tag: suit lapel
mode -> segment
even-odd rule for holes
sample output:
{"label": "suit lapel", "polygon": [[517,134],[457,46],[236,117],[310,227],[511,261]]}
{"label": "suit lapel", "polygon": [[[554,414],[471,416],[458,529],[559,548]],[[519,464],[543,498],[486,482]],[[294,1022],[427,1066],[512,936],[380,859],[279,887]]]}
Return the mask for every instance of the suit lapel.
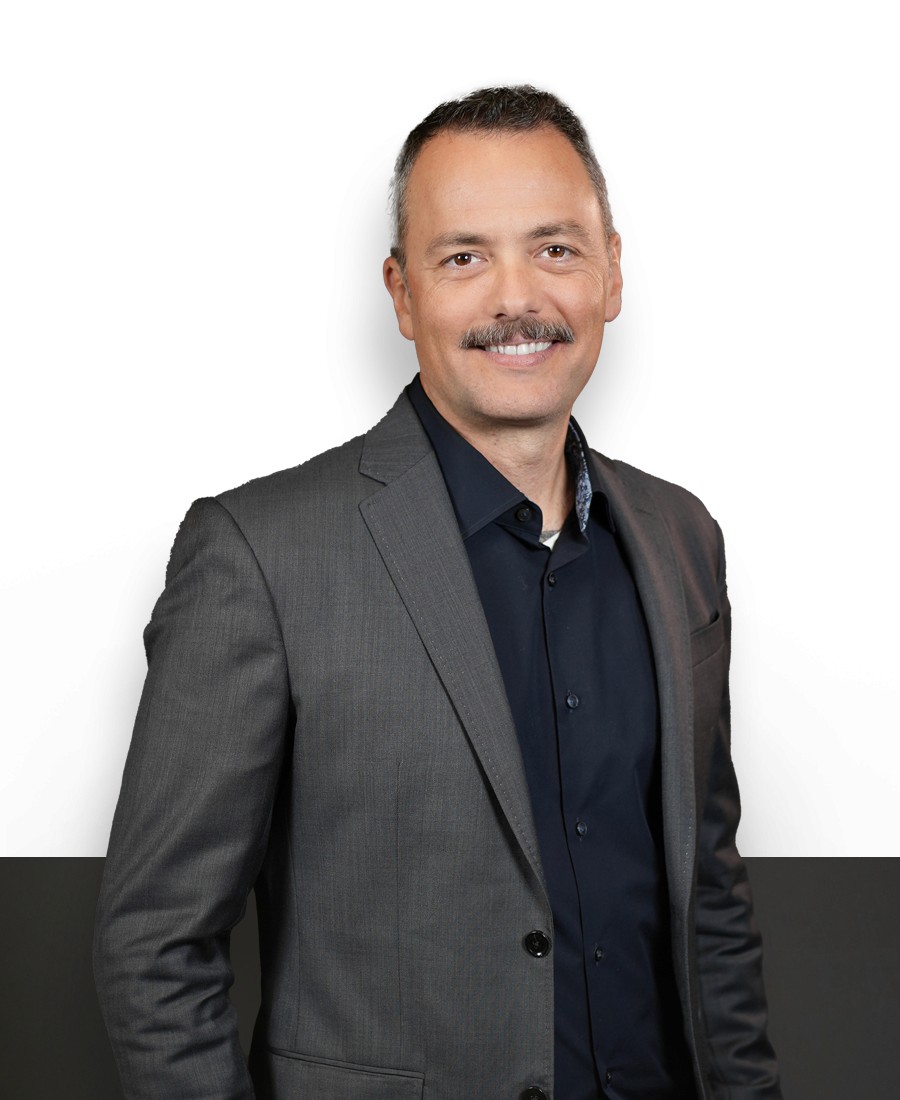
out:
{"label": "suit lapel", "polygon": [[628,468],[616,467],[592,452],[593,468],[609,500],[612,513],[641,600],[652,645],[660,708],[664,843],[670,898],[676,913],[686,920],[692,894],[696,829],[693,760],[693,713],[690,638],[680,571],[669,534],[653,498],[642,485],[628,475]]}
{"label": "suit lapel", "polygon": [[362,516],[462,724],[500,806],[539,882],[544,883],[528,790],[518,740],[489,630],[453,509],[435,454],[405,394],[366,438],[359,472],[385,483],[384,488],[368,497],[360,504]]}

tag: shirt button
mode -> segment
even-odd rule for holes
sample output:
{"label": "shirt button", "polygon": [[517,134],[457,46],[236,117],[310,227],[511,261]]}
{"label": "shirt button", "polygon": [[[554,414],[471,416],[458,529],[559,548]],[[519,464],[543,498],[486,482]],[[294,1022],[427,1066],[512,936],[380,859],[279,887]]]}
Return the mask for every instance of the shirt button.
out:
{"label": "shirt button", "polygon": [[529,521],[532,517],[532,509],[527,506],[521,506],[516,512],[516,516],[517,520],[523,523]]}
{"label": "shirt button", "polygon": [[534,957],[543,957],[549,954],[551,947],[551,943],[549,938],[542,930],[533,930],[524,937],[524,944],[527,951]]}
{"label": "shirt button", "polygon": [[594,951],[594,962],[599,963],[604,957],[604,952],[603,947],[597,946]]}
{"label": "shirt button", "polygon": [[521,1100],[547,1100],[547,1094],[540,1088],[536,1086],[530,1086],[521,1093]]}
{"label": "shirt button", "polygon": [[573,693],[569,693],[566,698],[566,704],[568,708],[574,710],[579,706],[580,702],[579,697]]}
{"label": "shirt button", "polygon": [[587,832],[587,826],[584,821],[578,820],[575,827],[576,832],[579,837],[583,837]]}
{"label": "shirt button", "polygon": [[551,572],[546,579],[548,583],[551,587],[555,585],[557,580],[555,573]]}

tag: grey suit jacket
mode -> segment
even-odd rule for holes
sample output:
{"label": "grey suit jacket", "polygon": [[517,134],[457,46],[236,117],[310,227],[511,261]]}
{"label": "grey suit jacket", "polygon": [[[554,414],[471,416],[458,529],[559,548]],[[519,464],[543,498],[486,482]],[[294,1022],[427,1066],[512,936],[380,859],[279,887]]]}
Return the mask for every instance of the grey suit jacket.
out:
{"label": "grey suit jacket", "polygon": [[[149,666],[114,822],[96,923],[95,968],[102,1007],[129,1100],[245,1100],[249,1098],[340,1100],[512,1100],[532,1085],[553,1097],[553,957],[533,958],[522,945],[529,930],[554,933],[520,754],[499,669],[453,511],[431,446],[405,395],[372,431],[303,465],[194,503],[177,534],[162,594],[144,636]],[[665,844],[675,969],[700,1095],[706,1100],[776,1100],[780,1095],[765,1019],[758,938],[745,871],[733,842],[740,809],[729,750],[729,614],[720,531],[696,497],[625,465],[594,455],[649,623],[660,696]],[[260,924],[262,1001],[249,1068],[242,1056],[230,1000],[229,936],[255,884]]]}

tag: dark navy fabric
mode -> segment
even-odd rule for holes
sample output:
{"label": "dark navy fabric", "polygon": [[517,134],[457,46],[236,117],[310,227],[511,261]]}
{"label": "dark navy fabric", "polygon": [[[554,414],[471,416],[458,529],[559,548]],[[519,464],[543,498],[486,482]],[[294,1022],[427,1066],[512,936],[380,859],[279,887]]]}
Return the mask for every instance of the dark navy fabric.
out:
{"label": "dark navy fabric", "polygon": [[672,970],[662,838],[657,692],[649,640],[638,596],[617,540],[606,497],[590,479],[586,441],[573,419],[566,453],[575,479],[577,503],[551,551],[540,542],[541,512],[440,416],[416,378],[406,390],[434,447],[458,520],[492,637],[522,751],[553,915],[552,946],[555,994],[555,1100],[688,1100],[695,1095]]}

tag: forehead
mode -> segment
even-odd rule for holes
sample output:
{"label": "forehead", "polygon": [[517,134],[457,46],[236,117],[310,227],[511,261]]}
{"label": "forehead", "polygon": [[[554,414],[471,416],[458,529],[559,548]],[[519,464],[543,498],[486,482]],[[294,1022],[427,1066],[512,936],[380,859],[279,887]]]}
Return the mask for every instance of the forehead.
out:
{"label": "forehead", "polygon": [[586,166],[568,139],[553,127],[524,132],[482,133],[441,132],[424,145],[412,168],[406,190],[406,217],[407,239],[456,229],[489,230],[495,226],[497,231],[546,222],[578,222],[602,232],[602,219],[599,201]]}

